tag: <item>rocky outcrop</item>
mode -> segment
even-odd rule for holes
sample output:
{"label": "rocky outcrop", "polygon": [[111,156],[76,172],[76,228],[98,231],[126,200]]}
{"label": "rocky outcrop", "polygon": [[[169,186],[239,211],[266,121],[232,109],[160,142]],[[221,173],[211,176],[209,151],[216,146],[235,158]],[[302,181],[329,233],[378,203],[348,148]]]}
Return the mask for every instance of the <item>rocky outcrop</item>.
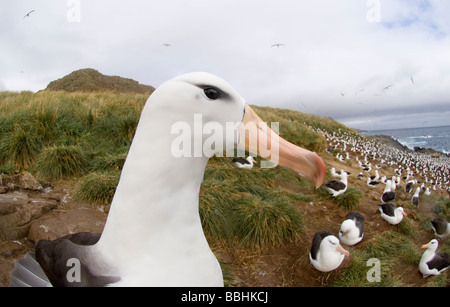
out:
{"label": "rocky outcrop", "polygon": [[37,243],[40,240],[54,240],[69,234],[83,232],[102,233],[106,220],[106,214],[90,208],[79,208],[67,211],[52,215],[48,215],[40,219],[33,221],[29,229],[28,239]]}
{"label": "rocky outcrop", "polygon": [[26,193],[17,191],[10,193],[0,194],[0,240],[4,241],[11,240],[16,240],[27,236],[30,225],[32,221],[40,217],[44,214],[57,207],[57,201],[50,199],[29,198]]}
{"label": "rocky outcrop", "polygon": [[40,183],[29,173],[10,176],[2,176],[1,180],[0,199],[0,241],[17,240],[27,236],[32,221],[36,220],[46,213],[56,208],[63,198],[61,191],[55,194],[49,189],[44,189]]}

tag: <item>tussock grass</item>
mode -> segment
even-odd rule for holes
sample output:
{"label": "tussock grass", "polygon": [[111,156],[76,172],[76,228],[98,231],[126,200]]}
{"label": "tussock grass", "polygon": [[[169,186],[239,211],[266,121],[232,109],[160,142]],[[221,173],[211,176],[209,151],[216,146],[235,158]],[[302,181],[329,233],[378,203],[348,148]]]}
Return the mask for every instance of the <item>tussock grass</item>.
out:
{"label": "tussock grass", "polygon": [[89,154],[95,158],[97,153],[114,152],[118,147],[129,146],[133,137],[139,119],[140,113],[148,95],[142,94],[98,93],[74,93],[43,91],[35,94],[28,92],[15,93],[1,92],[0,115],[0,133],[1,137],[0,150],[0,165],[11,163],[18,170],[31,170],[41,152],[55,146],[83,144],[82,149],[85,154]]}
{"label": "tussock grass", "polygon": [[58,180],[77,176],[82,173],[83,168],[86,162],[86,159],[82,150],[79,145],[71,145],[67,146],[65,145],[57,146],[55,145],[44,148],[40,154],[34,167],[39,177],[48,180]]}
{"label": "tussock grass", "polygon": [[337,196],[335,200],[338,205],[344,208],[349,211],[354,210],[359,206],[360,201],[362,197],[362,192],[355,188],[349,187],[345,193],[341,195]]}
{"label": "tussock grass", "polygon": [[75,197],[79,199],[87,201],[94,205],[110,205],[113,197],[120,177],[120,173],[116,172],[92,172],[87,175],[82,177],[75,193]]}
{"label": "tussock grass", "polygon": [[301,234],[303,223],[302,217],[299,211],[289,204],[281,201],[277,202],[270,202],[255,195],[243,198],[237,202],[233,208],[232,215],[235,236],[247,247],[265,249],[269,247],[282,245],[293,241]]}
{"label": "tussock grass", "polygon": [[0,145],[0,164],[12,163],[17,170],[28,169],[32,167],[43,145],[41,138],[31,129],[25,125],[15,124],[11,131],[7,132]]}

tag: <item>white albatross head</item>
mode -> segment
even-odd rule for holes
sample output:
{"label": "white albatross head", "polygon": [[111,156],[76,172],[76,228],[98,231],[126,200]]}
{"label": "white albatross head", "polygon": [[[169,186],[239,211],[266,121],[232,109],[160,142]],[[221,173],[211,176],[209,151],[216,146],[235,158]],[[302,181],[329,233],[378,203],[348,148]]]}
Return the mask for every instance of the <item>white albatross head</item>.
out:
{"label": "white albatross head", "polygon": [[[226,149],[239,147],[281,166],[289,168],[313,182],[317,189],[324,181],[326,170],[323,160],[315,153],[295,145],[278,136],[252,109],[232,86],[222,79],[212,74],[201,72],[195,72],[176,77],[164,83],[150,96],[149,101],[152,106],[152,110],[164,110],[163,114],[171,118],[165,118],[175,124],[179,122],[193,123],[189,120],[194,118],[193,125],[200,120],[203,125],[201,136],[201,144],[192,144],[192,152],[196,146],[206,148],[205,143],[208,142],[215,145],[208,151],[209,156],[222,152]],[[217,142],[217,138],[211,138],[212,133],[224,142]],[[195,125],[190,131],[196,131]]]}

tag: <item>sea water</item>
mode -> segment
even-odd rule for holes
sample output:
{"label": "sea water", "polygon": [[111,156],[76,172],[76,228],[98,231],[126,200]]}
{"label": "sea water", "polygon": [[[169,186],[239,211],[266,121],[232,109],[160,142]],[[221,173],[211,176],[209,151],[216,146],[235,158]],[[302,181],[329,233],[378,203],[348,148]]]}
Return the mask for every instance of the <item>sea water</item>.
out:
{"label": "sea water", "polygon": [[445,126],[443,127],[410,128],[406,129],[380,130],[366,131],[362,134],[367,135],[386,135],[394,138],[403,145],[411,149],[415,149],[413,147],[430,148],[450,155],[450,126]]}

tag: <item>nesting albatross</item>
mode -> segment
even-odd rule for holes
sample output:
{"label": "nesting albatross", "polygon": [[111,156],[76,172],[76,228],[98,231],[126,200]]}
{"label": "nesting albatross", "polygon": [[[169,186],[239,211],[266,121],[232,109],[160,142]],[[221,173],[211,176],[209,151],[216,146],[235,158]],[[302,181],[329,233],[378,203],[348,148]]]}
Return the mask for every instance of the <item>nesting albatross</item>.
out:
{"label": "nesting albatross", "polygon": [[[322,159],[316,154],[292,144],[277,135],[276,144],[270,136],[272,132],[229,84],[220,78],[207,73],[190,73],[169,80],[152,93],[142,111],[139,123],[119,180],[102,236],[85,234],[77,240],[73,238],[62,238],[55,241],[40,241],[36,248],[36,260],[45,272],[51,284],[65,286],[224,286],[221,268],[204,235],[198,210],[199,204],[199,192],[207,162],[216,152],[238,146],[261,156],[258,141],[270,145],[270,156],[264,158],[294,171],[314,182],[317,188],[323,183],[326,170]],[[34,285],[27,278],[33,274],[26,274],[26,264],[20,269],[21,275],[15,270],[11,273],[12,285]],[[74,259],[80,263],[81,281],[68,280],[69,262]],[[207,153],[204,147],[210,139],[213,129],[223,132],[222,143],[217,142]],[[202,133],[191,138],[184,137],[187,129],[194,131],[200,121],[203,125]],[[249,125],[255,126],[256,135],[244,133]],[[181,142],[187,140],[195,143],[189,144]],[[228,133],[239,137],[229,137]]]}

